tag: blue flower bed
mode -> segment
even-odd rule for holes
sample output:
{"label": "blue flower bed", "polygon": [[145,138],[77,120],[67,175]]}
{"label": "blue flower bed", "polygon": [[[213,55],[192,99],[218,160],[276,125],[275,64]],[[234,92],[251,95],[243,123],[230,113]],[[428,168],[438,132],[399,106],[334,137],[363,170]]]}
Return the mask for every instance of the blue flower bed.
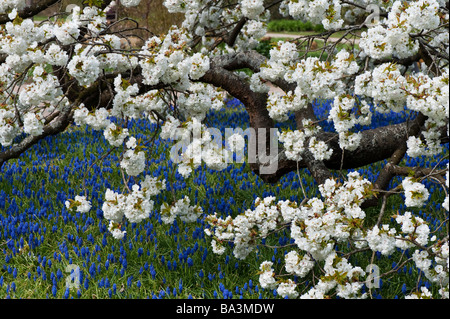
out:
{"label": "blue flower bed", "polygon": [[[71,127],[62,134],[46,138],[34,146],[18,159],[4,164],[0,172],[0,298],[94,298],[154,298],[275,298],[277,293],[259,288],[257,271],[262,260],[272,260],[275,266],[282,268],[285,249],[269,250],[261,246],[249,260],[241,261],[234,258],[230,250],[222,256],[213,255],[205,230],[204,216],[215,212],[223,216],[239,214],[252,207],[255,197],[275,196],[300,202],[303,198],[297,172],[284,175],[279,182],[273,185],[266,184],[243,163],[230,164],[223,172],[215,172],[203,166],[198,168],[192,178],[186,180],[176,172],[176,167],[169,158],[170,145],[157,137],[147,153],[147,169],[142,175],[158,176],[167,180],[167,190],[155,197],[155,208],[148,219],[139,224],[126,224],[127,235],[118,242],[109,233],[101,209],[105,189],[110,188],[120,192],[121,186],[118,152],[113,152],[99,163],[98,159],[110,149],[102,134],[89,128]],[[202,206],[205,214],[193,224],[176,221],[171,225],[163,225],[158,209],[163,202],[174,200],[173,193],[179,198],[187,194],[194,203]],[[238,100],[228,100],[229,109],[208,113],[208,126],[222,129],[248,126],[248,115]],[[409,264],[398,271],[401,283],[384,282],[381,288],[372,290],[375,297],[394,298],[410,293],[417,283],[411,276],[420,270]],[[435,211],[441,211],[442,193],[434,183],[425,182],[432,195],[428,206],[415,212],[435,226],[439,226]],[[92,202],[92,210],[86,214],[68,212],[63,202],[83,194],[82,181],[84,176],[87,196]],[[144,119],[128,123],[131,134],[146,141],[151,138],[157,127]],[[405,112],[401,114],[375,114],[370,128],[404,121],[409,115]],[[309,196],[317,195],[317,188],[307,170],[301,170],[301,178]],[[382,163],[357,170],[373,182]],[[429,167],[439,159],[420,158],[414,159],[406,157],[405,163]],[[286,231],[267,240],[282,246],[293,242]],[[314,104],[318,118],[326,118],[330,105],[325,102]],[[406,209],[394,199],[389,201],[393,211]],[[331,125],[323,120],[323,130],[334,131]],[[67,265],[75,265],[76,273],[69,273]],[[139,182],[138,177],[130,179],[129,186]],[[449,157],[438,164],[444,168]],[[386,267],[395,267],[393,258]],[[421,285],[431,285],[422,277]],[[293,117],[284,125],[293,125]],[[308,288],[311,283],[307,281],[303,285]],[[87,168],[92,166],[91,170],[85,174]],[[68,279],[76,288],[68,284]]]}

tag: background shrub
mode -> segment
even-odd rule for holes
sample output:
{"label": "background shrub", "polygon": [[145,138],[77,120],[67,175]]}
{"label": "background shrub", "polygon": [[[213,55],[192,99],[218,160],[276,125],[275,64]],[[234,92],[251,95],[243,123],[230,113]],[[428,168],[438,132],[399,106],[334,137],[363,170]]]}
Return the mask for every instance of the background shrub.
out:
{"label": "background shrub", "polygon": [[326,31],[322,25],[315,25],[310,22],[305,22],[297,20],[286,20],[273,20],[268,23],[268,31],[275,32],[299,32],[310,31],[321,32]]}

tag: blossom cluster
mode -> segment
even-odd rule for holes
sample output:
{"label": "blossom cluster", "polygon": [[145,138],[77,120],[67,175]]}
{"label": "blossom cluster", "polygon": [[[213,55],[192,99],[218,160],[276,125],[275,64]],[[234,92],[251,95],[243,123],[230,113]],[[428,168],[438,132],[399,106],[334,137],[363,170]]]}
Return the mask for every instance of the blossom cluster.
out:
{"label": "blossom cluster", "polygon": [[232,241],[234,244],[233,253],[236,258],[245,259],[256,247],[256,243],[255,239],[261,234],[266,236],[271,231],[275,230],[278,224],[278,219],[285,214],[290,212],[289,202],[279,203],[278,205],[274,203],[276,197],[267,197],[263,199],[257,198],[255,201],[255,210],[248,209],[242,214],[234,218],[227,216],[224,220],[215,214],[209,216],[205,219],[211,226],[215,228],[213,232],[208,229],[204,230],[208,236],[214,236],[215,243],[213,247],[216,252],[224,252],[223,246],[223,242]]}
{"label": "blossom cluster", "polygon": [[91,209],[91,205],[90,201],[87,200],[85,196],[81,196],[77,195],[78,196],[75,196],[74,200],[69,200],[65,202],[65,205],[68,210],[74,209],[78,212],[82,213],[86,213]]}
{"label": "blossom cluster", "polygon": [[420,74],[416,76],[407,77],[407,82],[405,86],[406,100],[407,107],[413,111],[420,112],[426,116],[425,127],[422,133],[423,139],[411,136],[407,141],[408,147],[408,154],[413,157],[422,155],[433,156],[442,152],[442,146],[439,139],[441,129],[446,127],[449,130],[449,81],[448,67],[442,74],[433,78],[426,74]]}
{"label": "blossom cluster", "polygon": [[[211,226],[204,232],[212,238],[213,251],[218,254],[224,254],[228,242],[233,242],[233,254],[240,259],[244,259],[260,244],[259,240],[268,236],[289,226],[291,237],[297,248],[285,254],[285,273],[301,278],[307,276],[317,263],[322,262],[324,274],[318,282],[299,298],[323,298],[333,289],[340,298],[366,298],[368,294],[361,291],[368,274],[360,267],[352,265],[349,260],[337,253],[335,248],[337,244],[351,242],[357,250],[367,248],[388,256],[398,249],[406,250],[416,247],[425,247],[437,240],[435,236],[431,237],[429,225],[422,219],[408,212],[393,217],[400,227],[399,231],[386,224],[380,226],[376,225],[367,230],[363,226],[366,215],[360,205],[373,194],[372,185],[368,180],[362,178],[356,171],[348,175],[348,180],[342,184],[333,179],[329,179],[318,187],[323,199],[311,198],[304,205],[298,206],[296,202],[282,201],[276,203],[274,197],[259,198],[255,199],[255,209],[246,211],[234,218],[227,216],[226,218],[218,217],[217,213],[208,216],[205,220]],[[448,294],[448,241],[444,241],[439,245],[431,245],[436,261],[433,267],[427,251],[416,250],[413,257],[418,267],[426,273],[427,277],[443,286],[441,295]],[[260,283],[263,288],[277,289],[278,294],[284,297],[298,297],[297,284],[291,280],[277,279],[271,261],[263,261],[260,266]]]}
{"label": "blossom cluster", "polygon": [[264,11],[264,5],[263,0],[242,0],[240,4],[241,4],[241,9],[244,16],[250,19],[257,19],[259,15],[261,15]]}
{"label": "blossom cluster", "polygon": [[120,166],[125,169],[126,173],[131,176],[136,176],[140,174],[144,171],[145,167],[145,153],[141,147],[136,144],[136,140],[134,137],[130,137],[126,144],[126,151],[124,152],[122,161],[120,162]]}
{"label": "blossom cluster", "polygon": [[343,26],[344,21],[341,17],[341,2],[337,0],[330,1],[320,0],[315,1],[301,0],[284,0],[280,10],[286,15],[288,14],[295,19],[300,19],[310,21],[315,24],[322,24],[327,29],[337,29]]}
{"label": "blossom cluster", "polygon": [[[398,215],[394,216],[396,222],[401,226],[399,231],[384,224],[379,228],[377,225],[367,232],[366,239],[369,246],[372,250],[377,251],[384,255],[388,256],[393,253],[396,249],[406,250],[418,247],[413,253],[412,258],[418,268],[423,271],[426,277],[431,281],[439,284],[441,288],[438,293],[444,298],[448,298],[449,286],[449,276],[448,239],[437,240],[436,236],[432,236],[429,226],[426,221],[410,212],[406,211],[403,215]],[[426,246],[429,250],[421,249]]]}
{"label": "blossom cluster", "polygon": [[408,151],[409,156],[416,157],[421,155],[432,156],[442,152],[442,146],[439,139],[441,129],[446,126],[448,131],[449,107],[449,76],[448,69],[444,69],[441,75],[433,77],[423,72],[404,76],[402,73],[405,69],[401,66],[393,63],[384,63],[370,71],[367,71],[355,77],[355,94],[363,98],[369,98],[373,100],[375,110],[379,112],[401,112],[406,108],[412,112],[420,112],[427,117],[422,134],[423,137],[410,136],[407,141]]}
{"label": "blossom cluster", "polygon": [[[121,226],[125,218],[132,223],[138,223],[147,218],[148,218],[154,206],[154,202],[150,198],[165,189],[165,180],[160,181],[156,178],[146,175],[140,185],[133,185],[131,193],[127,194],[118,193],[108,188],[105,194],[105,200],[102,206],[103,215],[109,222],[108,229],[116,239],[122,239],[126,232]],[[87,200],[85,196],[80,196],[76,195],[74,200],[69,200],[65,202],[66,208],[75,210],[82,213],[87,213],[91,207],[91,203]]]}
{"label": "blossom cluster", "polygon": [[306,137],[304,132],[299,130],[295,130],[293,131],[286,131],[282,133],[278,132],[279,141],[284,144],[284,150],[287,158],[296,161],[302,161],[302,155],[305,150],[305,141]]}
{"label": "blossom cluster", "polygon": [[141,181],[140,185],[133,185],[130,194],[125,194],[119,193],[107,188],[105,195],[105,201],[103,202],[102,209],[104,218],[109,221],[109,230],[116,239],[120,239],[124,237],[126,232],[121,226],[124,222],[124,218],[132,223],[138,223],[148,218],[154,207],[154,201],[150,198],[160,193],[166,186],[165,180],[160,181],[156,178],[146,175],[144,180]]}
{"label": "blossom cluster", "polygon": [[166,204],[168,203],[163,203],[161,210],[161,220],[165,223],[172,224],[175,218],[180,218],[181,221],[189,223],[194,222],[204,213],[201,207],[197,205],[191,206],[189,197],[185,196],[177,201],[172,205]]}
{"label": "blossom cluster", "polygon": [[[226,168],[232,157],[232,151],[228,148],[224,148],[221,142],[221,135],[220,131],[208,128],[195,117],[188,121],[181,123],[179,120],[172,117],[168,117],[161,130],[161,138],[175,140],[180,140],[173,147],[171,151],[172,160],[178,163],[178,172],[185,178],[189,177],[193,171],[203,163],[208,167],[214,170],[220,171]],[[236,151],[240,151],[244,145],[242,139],[235,136],[229,141],[234,145]]]}
{"label": "blossom cluster", "polygon": [[402,185],[405,193],[405,205],[408,207],[422,207],[425,202],[429,197],[429,193],[426,187],[421,183],[413,181],[415,180],[411,177],[407,177],[402,181]]}
{"label": "blossom cluster", "polygon": [[206,73],[209,69],[209,57],[200,53],[190,54],[188,45],[191,40],[191,36],[187,33],[186,29],[179,29],[173,26],[165,36],[159,37],[154,36],[147,40],[142,49],[142,54],[146,57],[139,61],[144,79],[143,84],[154,85],[160,83],[173,84],[177,88],[181,90],[189,89],[190,79],[194,80],[198,79]]}
{"label": "blossom cluster", "polygon": [[339,134],[339,144],[342,149],[354,150],[359,146],[361,138],[361,132],[352,132],[351,129],[358,125],[370,125],[372,112],[371,112],[370,107],[366,101],[360,101],[356,98],[347,94],[335,96],[333,106],[330,111],[328,119],[332,121],[335,129]]}
{"label": "blossom cluster", "polygon": [[126,7],[131,7],[139,5],[141,0],[120,0],[121,4]]}
{"label": "blossom cluster", "polygon": [[[5,0],[0,3],[0,14],[3,14],[7,13],[11,14],[11,11],[15,11],[15,14],[17,14],[17,10],[20,10],[24,8],[26,4],[26,2],[22,0]],[[14,17],[11,18],[14,19]]]}
{"label": "blossom cluster", "polygon": [[[440,25],[441,21],[439,13],[439,1],[435,0],[420,0],[411,2],[395,1],[392,5],[387,18],[379,24],[362,33],[361,37],[360,46],[364,55],[367,55],[375,59],[384,59],[393,56],[402,59],[412,56],[418,52],[419,48],[419,41],[409,35],[421,32],[427,32],[435,29]],[[448,14],[446,20],[448,21]]]}
{"label": "blossom cluster", "polygon": [[316,160],[326,160],[330,158],[333,152],[333,150],[323,141],[316,138],[316,134],[321,130],[320,126],[308,119],[303,119],[302,123],[303,127],[303,130],[296,130],[292,131],[288,130],[282,132],[278,132],[279,141],[284,144],[284,151],[287,158],[296,161],[302,161],[304,152],[308,149],[311,152]]}
{"label": "blossom cluster", "polygon": [[307,105],[316,99],[330,99],[345,92],[346,83],[343,79],[347,76],[353,75],[359,71],[359,67],[353,54],[350,53],[345,50],[341,50],[334,58],[331,63],[323,61],[316,57],[311,57],[298,61],[298,54],[295,44],[288,42],[279,42],[277,46],[270,50],[270,59],[263,64],[258,75],[262,80],[275,81],[281,79],[296,84],[294,91],[286,92],[286,96],[276,92],[270,93],[267,105],[269,111],[269,115],[275,120],[280,121],[286,121],[288,117],[287,113],[297,111],[307,107]]}
{"label": "blossom cluster", "polygon": [[270,15],[270,11],[265,8],[262,0],[241,0],[235,5],[231,6],[224,0],[217,1],[212,5],[210,1],[204,0],[194,0],[190,1],[178,0],[164,0],[164,4],[170,13],[184,13],[184,20],[181,26],[194,36],[200,38],[203,46],[202,53],[209,54],[215,54],[219,52],[217,48],[210,50],[207,49],[214,47],[215,39],[208,36],[209,31],[215,34],[222,33],[226,35],[232,32],[234,25],[244,18],[250,19],[243,27],[241,32],[237,36],[235,43],[231,46],[226,45],[224,50],[228,52],[250,49],[256,47],[258,41],[266,32],[266,23]]}
{"label": "blossom cluster", "polygon": [[179,95],[177,102],[178,102],[178,106],[185,117],[197,118],[201,121],[205,119],[206,113],[210,110],[220,110],[224,104],[223,94],[217,89],[210,85],[203,83],[193,83],[188,88],[187,93]]}
{"label": "blossom cluster", "polygon": [[[121,42],[118,36],[111,34],[99,36],[100,32],[106,28],[106,18],[104,12],[98,8],[86,6],[82,9],[77,6],[72,7],[71,18],[55,25],[48,20],[38,24],[34,23],[32,19],[22,19],[17,14],[17,9],[23,8],[24,2],[8,1],[2,4],[2,11],[13,5],[17,7],[9,15],[10,21],[0,27],[0,54],[5,54],[6,58],[0,69],[0,81],[5,90],[1,90],[0,96],[6,103],[0,116],[0,143],[4,146],[9,146],[17,135],[23,132],[35,136],[42,135],[45,117],[49,114],[59,111],[67,105],[68,101],[63,92],[60,80],[51,70],[62,67],[67,68],[68,75],[72,76],[80,86],[87,87],[93,84],[101,74],[125,71],[137,66],[137,59],[113,51],[121,48]],[[23,73],[26,78],[20,85],[13,75]],[[82,27],[88,30],[88,34],[81,42],[79,38]],[[67,45],[73,45],[73,53],[69,54],[67,50]],[[23,118],[23,126],[17,119],[17,115]],[[111,48],[110,52],[104,51],[105,46]]]}

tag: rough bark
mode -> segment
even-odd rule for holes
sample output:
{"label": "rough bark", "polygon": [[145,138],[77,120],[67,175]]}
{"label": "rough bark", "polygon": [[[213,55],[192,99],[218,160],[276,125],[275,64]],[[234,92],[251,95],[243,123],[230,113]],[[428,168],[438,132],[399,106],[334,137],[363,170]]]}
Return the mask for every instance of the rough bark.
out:
{"label": "rough bark", "polygon": [[[265,106],[268,94],[253,92],[250,88],[249,84],[240,78],[234,73],[227,69],[235,69],[229,65],[233,65],[236,61],[233,56],[225,56],[212,59],[210,69],[200,80],[200,81],[208,83],[226,90],[228,93],[237,98],[244,104],[249,115],[250,125],[255,131],[256,136],[252,136],[249,142],[257,146],[260,139],[258,135],[258,129],[261,128],[266,129],[265,141],[270,142],[270,128],[274,128],[274,122],[269,116],[268,110]],[[253,171],[259,174],[261,163],[251,161],[249,164]],[[270,154],[270,144],[266,143],[266,154]]]}
{"label": "rough bark", "polygon": [[[61,0],[40,0],[39,2],[35,2],[32,6],[28,7],[26,7],[22,10],[18,12],[18,16],[24,19],[32,17],[41,12],[45,10],[56,3],[60,1]],[[7,14],[0,14],[0,24],[4,24],[10,21],[10,20]]]}

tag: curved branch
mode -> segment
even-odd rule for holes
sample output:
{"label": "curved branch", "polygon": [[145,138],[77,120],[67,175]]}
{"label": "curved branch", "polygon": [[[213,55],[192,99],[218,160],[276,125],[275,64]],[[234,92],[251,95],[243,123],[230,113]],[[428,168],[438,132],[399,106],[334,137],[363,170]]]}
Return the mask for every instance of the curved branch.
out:
{"label": "curved branch", "polygon": [[[361,132],[362,136],[360,146],[356,149],[352,151],[345,151],[344,154],[338,143],[338,138],[336,133],[326,132],[322,132],[317,135],[317,139],[326,142],[329,147],[334,150],[330,159],[323,161],[326,168],[331,170],[348,169],[352,169],[361,167],[390,158],[399,147],[404,144],[408,137],[416,131],[419,124],[416,120],[413,124],[403,123],[390,125],[373,129],[367,130]],[[284,156],[280,156],[278,164],[279,171],[269,176],[261,176],[265,181],[273,183],[277,182],[282,176],[289,172],[297,170],[297,162],[289,160]],[[308,168],[308,160],[306,159],[299,162],[299,168]],[[385,180],[391,180],[387,176]]]}
{"label": "curved branch", "polygon": [[226,41],[227,44],[231,47],[233,46],[240,32],[248,20],[248,18],[244,17],[239,20],[239,21],[227,38]]}
{"label": "curved branch", "polygon": [[[343,152],[338,143],[338,134],[329,132],[320,132],[316,138],[325,142],[333,151],[331,158],[320,163],[308,155],[298,164],[300,168],[308,168],[319,183],[330,176],[329,170],[350,169],[360,167],[391,158],[400,146],[404,146],[409,136],[417,135],[424,120],[420,115],[414,121],[390,125],[362,131],[360,146],[356,150]],[[273,120],[269,117],[266,106],[267,94],[253,92],[247,84],[231,71],[242,68],[251,68],[255,73],[259,71],[261,64],[266,60],[264,56],[254,51],[229,54],[212,58],[210,70],[199,80],[222,88],[242,102],[245,106],[249,115],[251,128],[274,128]],[[287,159],[283,151],[278,157],[278,170],[271,174],[259,175],[265,182],[276,183],[284,174],[297,169],[297,162]],[[314,112],[311,106],[297,113],[297,126],[301,128],[301,119],[306,118],[315,119]],[[276,84],[286,91],[296,88],[291,84],[281,81]],[[447,141],[446,137],[442,141]],[[391,180],[387,176],[386,180]]]}
{"label": "curved branch", "polygon": [[[18,16],[24,19],[29,18],[45,10],[56,3],[60,1],[61,0],[40,0],[39,2],[35,2],[32,6],[28,7],[25,8],[18,12]],[[8,14],[1,14],[0,17],[0,24],[4,24],[12,20],[8,18]]]}
{"label": "curved branch", "polygon": [[58,117],[57,117],[51,122],[44,126],[42,134],[35,136],[30,135],[25,138],[19,143],[6,150],[0,154],[0,169],[4,163],[10,159],[19,158],[20,155],[35,144],[46,137],[51,135],[55,135],[63,131],[70,123],[72,119],[72,108],[77,102],[64,106],[61,111]]}

